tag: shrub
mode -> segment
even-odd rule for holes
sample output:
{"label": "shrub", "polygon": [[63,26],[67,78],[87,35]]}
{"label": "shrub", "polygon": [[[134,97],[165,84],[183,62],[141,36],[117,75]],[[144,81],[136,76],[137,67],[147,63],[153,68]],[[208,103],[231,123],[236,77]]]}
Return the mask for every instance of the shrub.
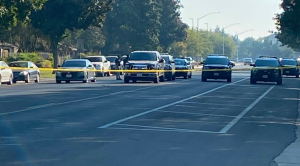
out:
{"label": "shrub", "polygon": [[41,67],[44,68],[51,68],[53,66],[51,61],[47,60],[43,60],[41,63]]}

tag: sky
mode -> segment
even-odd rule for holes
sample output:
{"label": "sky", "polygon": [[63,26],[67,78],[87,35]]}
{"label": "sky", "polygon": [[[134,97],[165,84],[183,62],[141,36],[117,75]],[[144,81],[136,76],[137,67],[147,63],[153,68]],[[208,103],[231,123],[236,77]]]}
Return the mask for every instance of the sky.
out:
{"label": "sky", "polygon": [[198,27],[197,26],[197,19],[209,13],[216,12],[221,12],[218,14],[213,14],[205,17],[199,20],[199,28],[207,30],[207,25],[204,23],[208,23],[210,29],[215,29],[217,25],[222,28],[235,23],[239,23],[239,25],[232,26],[226,29],[225,32],[233,35],[241,33],[248,30],[254,30],[240,35],[238,37],[242,40],[248,37],[252,37],[256,38],[263,37],[270,35],[268,31],[271,30],[276,30],[275,25],[275,21],[271,19],[277,14],[281,12],[279,5],[282,0],[181,0],[181,2],[184,7],[181,11],[181,15],[183,22],[187,23],[192,28],[192,22],[191,18],[194,18],[194,28]]}

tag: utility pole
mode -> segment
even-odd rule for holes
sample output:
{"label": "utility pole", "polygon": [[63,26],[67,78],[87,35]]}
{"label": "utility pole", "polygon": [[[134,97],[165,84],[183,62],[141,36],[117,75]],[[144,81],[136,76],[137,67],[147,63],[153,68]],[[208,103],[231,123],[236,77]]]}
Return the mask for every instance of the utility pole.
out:
{"label": "utility pole", "polygon": [[224,28],[223,29],[223,55],[225,55],[225,29],[226,29],[230,27],[235,25],[239,25],[239,23],[236,23],[232,24]]}

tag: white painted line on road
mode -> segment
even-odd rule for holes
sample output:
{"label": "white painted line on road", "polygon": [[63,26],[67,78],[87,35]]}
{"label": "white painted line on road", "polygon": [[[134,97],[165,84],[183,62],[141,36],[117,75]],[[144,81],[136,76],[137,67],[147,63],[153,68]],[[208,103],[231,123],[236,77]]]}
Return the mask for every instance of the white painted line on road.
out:
{"label": "white painted line on road", "polygon": [[218,133],[220,133],[224,134],[228,132],[242,117],[247,113],[257,104],[272,90],[274,90],[272,89],[276,86],[273,86],[271,87],[262,95],[257,99],[242,112],[236,117],[226,126]]}
{"label": "white painted line on road", "polygon": [[235,118],[235,116],[222,115],[212,114],[207,114],[199,113],[185,112],[170,111],[157,111],[159,112],[172,113],[177,114],[181,114],[196,115],[209,116],[222,117]]}
{"label": "white painted line on road", "polygon": [[123,122],[129,120],[145,115],[151,113],[168,107],[173,106],[186,101],[196,98],[220,89],[228,86],[234,84],[241,82],[250,78],[244,78],[244,79],[228,84],[221,86],[205,92],[198,95],[194,96],[181,100],[174,102],[170,104],[165,105],[154,109],[137,114],[120,120],[118,120],[114,122],[98,127],[99,128],[104,129],[109,127]]}
{"label": "white painted line on road", "polygon": [[26,108],[26,109],[10,112],[5,113],[1,113],[0,116],[13,114],[22,112],[29,111],[42,108],[46,108],[48,107],[62,105],[74,103],[90,100],[98,99],[100,98],[107,97],[115,95],[123,94],[125,93],[134,92],[138,91],[152,88],[153,86],[149,87],[141,88],[138,89],[126,91],[119,92],[115,93],[110,93],[112,94],[105,95],[94,97],[82,99],[69,101],[60,103],[50,103],[48,104],[35,106]]}

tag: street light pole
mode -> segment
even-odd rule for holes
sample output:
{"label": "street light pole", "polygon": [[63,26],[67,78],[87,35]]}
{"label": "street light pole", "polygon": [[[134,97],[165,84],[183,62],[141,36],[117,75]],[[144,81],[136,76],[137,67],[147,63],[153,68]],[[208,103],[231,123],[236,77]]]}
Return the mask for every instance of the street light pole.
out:
{"label": "street light pole", "polygon": [[237,56],[237,61],[238,63],[239,52],[239,48],[238,44],[239,40],[238,42],[239,38],[239,35],[252,31],[255,31],[251,29],[252,30],[247,30],[236,35],[237,37],[236,36],[237,42],[237,54],[236,52]]}
{"label": "street light pole", "polygon": [[192,19],[192,30],[194,30],[194,18],[190,18],[191,21]]}
{"label": "street light pole", "polygon": [[205,23],[207,26],[207,38],[209,34],[209,23]]}
{"label": "street light pole", "polygon": [[219,14],[221,12],[211,12],[213,13],[209,13],[199,18],[197,18],[197,30],[199,30],[199,20],[209,15],[215,14]]}
{"label": "street light pole", "polygon": [[232,24],[224,28],[223,29],[223,55],[225,55],[225,29],[226,29],[230,27],[235,25],[239,25],[239,23],[236,23]]}

